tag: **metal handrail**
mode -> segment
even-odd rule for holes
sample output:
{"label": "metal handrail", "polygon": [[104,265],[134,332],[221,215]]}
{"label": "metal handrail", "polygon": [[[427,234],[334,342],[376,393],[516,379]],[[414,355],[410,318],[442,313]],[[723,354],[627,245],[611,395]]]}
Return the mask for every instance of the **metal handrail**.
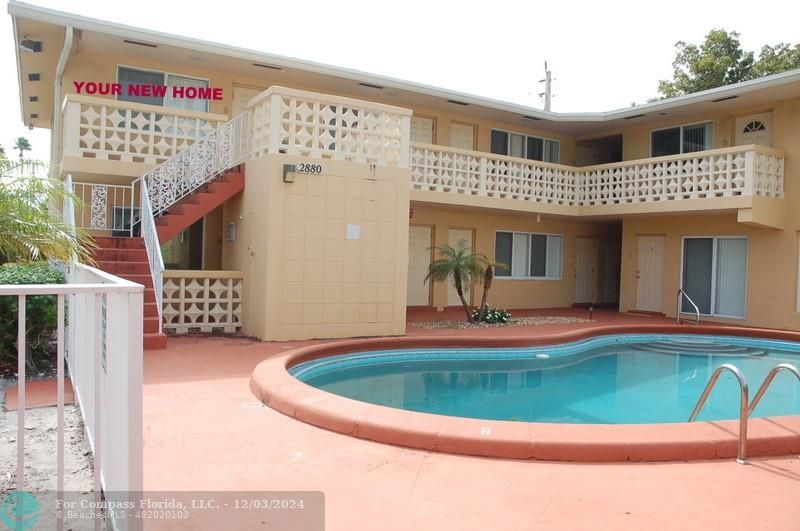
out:
{"label": "metal handrail", "polygon": [[800,381],[800,369],[796,366],[789,363],[782,363],[777,365],[770,371],[758,390],[754,398],[749,407],[748,415],[751,415],[761,400],[774,379],[781,370],[787,370],[796,376]]}
{"label": "metal handrail", "polygon": [[749,414],[748,403],[749,405],[749,391],[747,381],[744,375],[735,365],[729,364],[723,364],[714,371],[687,422],[692,422],[696,419],[706,402],[713,388],[716,384],[724,370],[732,372],[737,379],[740,387],[739,436],[737,450],[737,462],[743,465],[747,463],[746,455],[747,445],[747,430]]}
{"label": "metal handrail", "polygon": [[700,322],[700,313],[699,308],[687,293],[681,288],[679,288],[677,294],[677,303],[676,320],[677,324],[681,324],[682,302],[682,297],[685,297],[694,308],[696,316],[695,325],[698,325]]}

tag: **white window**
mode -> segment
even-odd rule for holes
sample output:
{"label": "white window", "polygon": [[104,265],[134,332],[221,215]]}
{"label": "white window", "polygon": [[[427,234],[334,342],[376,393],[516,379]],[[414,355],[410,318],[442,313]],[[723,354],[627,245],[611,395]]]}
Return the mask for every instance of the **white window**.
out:
{"label": "white window", "polygon": [[413,116],[411,120],[411,141],[414,142],[426,144],[434,144],[434,119],[432,118],[420,116]]}
{"label": "white window", "polygon": [[[746,237],[736,236],[735,237],[684,237],[683,242],[683,254],[682,287],[691,300],[697,305],[701,314],[724,317],[744,318],[746,307],[746,296],[748,241]],[[690,302],[684,298],[681,312],[692,313],[694,309]]]}
{"label": "white window", "polygon": [[539,279],[560,279],[562,275],[562,236],[550,234],[498,231],[496,235],[495,250],[495,261],[507,267],[496,267],[495,272],[498,277],[526,278]]}
{"label": "white window", "polygon": [[529,159],[556,163],[560,163],[560,142],[557,140],[494,129],[491,132],[491,153]]}
{"label": "white window", "polygon": [[697,124],[684,125],[651,131],[651,156],[655,157],[702,151],[711,149],[713,145],[713,122],[705,122]]}
{"label": "white window", "polygon": [[[208,112],[208,100],[197,98],[174,98],[171,87],[185,87],[208,88],[209,80],[178,75],[157,71],[153,71],[123,66],[118,66],[118,81],[122,86],[122,90],[118,100],[203,112]],[[152,95],[148,96],[129,94],[128,88],[130,84],[139,85],[146,85],[167,86],[168,88],[163,96]]]}

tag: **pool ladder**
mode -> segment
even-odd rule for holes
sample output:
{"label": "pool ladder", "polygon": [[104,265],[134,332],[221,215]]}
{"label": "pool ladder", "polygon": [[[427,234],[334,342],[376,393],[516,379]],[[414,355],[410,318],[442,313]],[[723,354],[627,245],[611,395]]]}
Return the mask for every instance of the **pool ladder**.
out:
{"label": "pool ladder", "polygon": [[681,316],[682,312],[682,303],[683,297],[690,303],[694,310],[695,318],[694,324],[697,325],[700,323],[700,313],[699,308],[695,302],[691,298],[682,288],[679,288],[677,292],[677,302],[676,321],[679,326],[682,322]]}
{"label": "pool ladder", "polygon": [[792,373],[800,380],[800,370],[797,366],[787,363],[782,363],[775,366],[768,374],[759,388],[752,402],[749,402],[749,390],[746,378],[742,372],[733,364],[723,364],[714,371],[687,422],[695,421],[706,402],[712,390],[725,370],[733,373],[739,383],[740,391],[739,430],[736,461],[741,464],[747,464],[747,430],[749,418],[765,394],[767,390],[779,372],[786,370]]}

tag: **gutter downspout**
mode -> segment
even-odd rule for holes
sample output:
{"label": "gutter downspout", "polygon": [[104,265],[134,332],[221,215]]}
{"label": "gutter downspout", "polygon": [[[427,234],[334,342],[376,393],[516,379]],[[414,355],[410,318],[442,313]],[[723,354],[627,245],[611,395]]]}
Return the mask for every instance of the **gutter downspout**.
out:
{"label": "gutter downspout", "polygon": [[55,80],[53,110],[53,126],[51,132],[50,167],[49,172],[50,178],[59,178],[60,174],[59,161],[63,136],[62,127],[62,90],[63,76],[72,48],[74,31],[72,26],[66,26],[64,44],[57,65]]}

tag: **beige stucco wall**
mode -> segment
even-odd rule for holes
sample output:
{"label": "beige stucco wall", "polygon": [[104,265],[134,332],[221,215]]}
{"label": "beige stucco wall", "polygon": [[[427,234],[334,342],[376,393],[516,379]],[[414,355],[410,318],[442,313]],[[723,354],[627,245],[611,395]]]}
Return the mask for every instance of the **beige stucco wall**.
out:
{"label": "beige stucco wall", "polygon": [[735,214],[721,215],[678,216],[625,219],[623,223],[623,239],[621,273],[621,311],[636,310],[636,278],[638,259],[637,236],[663,235],[665,239],[664,260],[663,307],[662,313],[675,317],[677,291],[680,286],[681,276],[682,236],[717,236],[732,235],[748,237],[746,319],[732,319],[708,318],[708,320],[763,327],[800,329],[800,315],[796,311],[798,239],[796,232],[756,228],[737,222]]}
{"label": "beige stucco wall", "polygon": [[574,157],[574,139],[567,135],[556,134],[539,129],[530,121],[520,117],[519,121],[514,123],[473,117],[456,111],[459,107],[452,104],[454,112],[445,112],[416,105],[412,102],[401,101],[379,90],[364,89],[353,82],[351,91],[336,90],[321,80],[317,81],[311,76],[306,76],[302,82],[287,82],[285,73],[265,70],[260,77],[244,74],[205,69],[201,63],[187,63],[176,64],[146,60],[120,55],[108,55],[80,50],[70,58],[64,77],[64,94],[75,94],[74,81],[116,81],[117,65],[164,71],[180,75],[210,79],[211,86],[223,88],[224,100],[210,102],[209,112],[230,115],[232,110],[233,85],[266,89],[274,85],[284,85],[293,88],[373,101],[412,109],[415,114],[435,118],[434,140],[436,144],[449,145],[451,123],[456,122],[472,124],[477,127],[477,150],[489,152],[491,128],[495,128],[556,139],[561,141],[561,163],[572,164]]}
{"label": "beige stucco wall", "polygon": [[[432,226],[436,246],[447,244],[450,229],[472,229],[474,237],[474,250],[494,259],[495,235],[497,230],[558,234],[563,237],[562,279],[533,280],[496,277],[489,295],[489,304],[509,309],[561,307],[570,306],[575,300],[575,250],[577,237],[595,238],[598,244],[597,251],[599,257],[600,241],[614,237],[613,225],[605,223],[579,222],[560,217],[542,216],[540,220],[534,215],[507,214],[470,209],[446,208],[415,203],[412,207],[411,225]],[[447,283],[441,282],[434,285],[432,305],[440,309],[447,306]],[[594,289],[595,301],[599,302],[602,293],[600,287],[602,274],[598,259],[595,269]],[[477,305],[480,301],[481,287],[472,290],[472,303]]]}
{"label": "beige stucco wall", "polygon": [[[263,339],[276,340],[388,335],[399,335],[405,333],[405,306],[408,250],[409,170],[327,160],[316,161],[324,167],[322,175],[297,175],[294,183],[282,182],[282,165],[309,159],[282,155],[270,155],[247,162],[247,190],[224,205],[224,224],[231,222],[236,224],[236,242],[223,242],[223,269],[243,270],[246,289],[243,319],[245,333]],[[347,239],[348,225],[360,226],[359,239]]]}

